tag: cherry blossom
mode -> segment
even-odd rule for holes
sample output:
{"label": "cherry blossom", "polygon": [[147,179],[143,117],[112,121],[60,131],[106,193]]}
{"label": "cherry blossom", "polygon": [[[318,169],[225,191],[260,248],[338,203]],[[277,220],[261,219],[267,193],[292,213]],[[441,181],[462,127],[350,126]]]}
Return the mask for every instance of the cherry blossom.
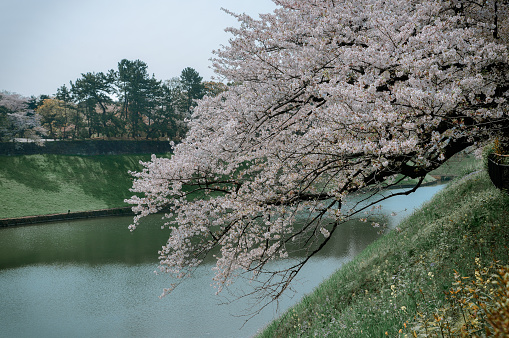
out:
{"label": "cherry blossom", "polygon": [[[456,153],[472,145],[479,146],[494,135],[503,139],[508,136],[509,52],[500,28],[496,36],[492,35],[494,17],[476,12],[461,1],[365,0],[276,0],[278,7],[273,13],[261,15],[259,19],[231,13],[241,22],[240,28],[227,28],[233,36],[228,45],[215,52],[214,67],[219,78],[231,84],[226,92],[200,100],[189,122],[190,129],[183,142],[174,146],[174,154],[170,159],[153,157],[135,177],[132,190],[135,194],[129,201],[137,214],[131,227],[133,231],[142,217],[165,209],[164,226],[170,229],[168,243],[160,250],[160,270],[179,278],[187,277],[209,254],[216,258],[213,278],[218,292],[241,276],[256,280],[255,289],[272,300],[278,299],[306,262],[322,248],[340,224],[368,209],[378,201],[393,196],[383,190],[406,177],[419,178],[419,184],[403,193],[408,195],[418,187],[426,175]],[[363,190],[376,198],[352,207],[345,204],[348,195]],[[297,253],[285,269],[271,271],[269,261],[287,257],[289,253]],[[499,15],[505,8],[500,4],[497,10]]]}

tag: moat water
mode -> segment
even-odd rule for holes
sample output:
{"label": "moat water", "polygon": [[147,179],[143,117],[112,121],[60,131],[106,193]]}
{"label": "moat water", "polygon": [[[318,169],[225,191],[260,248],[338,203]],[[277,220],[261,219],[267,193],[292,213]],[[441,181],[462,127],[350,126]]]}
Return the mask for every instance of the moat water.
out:
{"label": "moat water", "polygon": [[[250,337],[311,291],[343,264],[349,261],[380,236],[379,230],[368,223],[352,221],[341,226],[321,253],[308,263],[293,285],[295,293],[286,295],[277,308],[274,303],[246,322],[246,315],[255,299],[245,298],[230,304],[224,296],[216,296],[212,284],[212,261],[198,269],[193,277],[182,284],[171,294],[160,299],[161,290],[172,282],[168,276],[154,274],[158,264],[158,251],[167,240],[168,230],[160,230],[160,215],[150,216],[133,234],[127,228],[132,219],[127,217],[98,218],[0,229],[0,337]],[[421,187],[413,194],[390,199],[382,203],[382,212],[387,215],[395,212],[398,216],[388,217],[389,227],[395,227],[400,220],[434,195],[444,186]],[[237,287],[245,287],[238,281]],[[285,264],[281,261],[272,264]]]}

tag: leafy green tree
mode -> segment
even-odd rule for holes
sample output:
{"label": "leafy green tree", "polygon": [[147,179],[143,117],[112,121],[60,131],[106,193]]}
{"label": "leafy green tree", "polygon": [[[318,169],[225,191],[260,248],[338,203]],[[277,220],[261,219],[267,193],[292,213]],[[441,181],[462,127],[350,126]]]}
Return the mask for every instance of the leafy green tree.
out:
{"label": "leafy green tree", "polygon": [[[73,109],[73,104],[70,90],[63,84],[57,91],[56,98],[62,102],[64,110],[63,115],[64,125],[62,129],[62,138],[66,138],[68,135],[66,134],[68,125],[71,123],[71,116],[77,114],[71,114],[77,110]],[[75,124],[74,129],[76,130],[78,124]]]}
{"label": "leafy green tree", "polygon": [[140,60],[131,61],[123,58],[118,64],[118,71],[116,74],[118,93],[121,104],[121,115],[127,122],[128,128],[128,132],[133,138],[137,138],[147,131],[147,125],[151,125],[153,122],[152,114],[159,104],[159,99],[161,95],[161,81],[155,79],[153,74],[151,78],[147,71],[147,64]]}
{"label": "leafy green tree", "polygon": [[48,98],[44,100],[42,104],[37,108],[37,112],[42,118],[42,125],[48,130],[50,138],[61,138],[66,125],[66,121],[64,109],[64,102],[57,99]]}
{"label": "leafy green tree", "polygon": [[[113,108],[113,101],[112,96],[114,92],[113,82],[115,73],[111,71],[106,74],[101,72],[97,73],[84,73],[81,78],[76,80],[74,84],[71,82],[71,90],[77,103],[83,108],[88,121],[89,138],[95,133],[104,135],[109,137],[115,134],[115,111]],[[100,113],[96,110],[99,109]]]}
{"label": "leafy green tree", "polygon": [[212,81],[206,81],[208,82],[203,82],[204,91],[204,95],[214,97],[227,90],[229,88],[224,83]]}
{"label": "leafy green tree", "polygon": [[165,113],[163,105],[163,97],[164,93],[163,91],[162,82],[157,80],[153,76],[148,83],[149,89],[146,94],[145,99],[144,122],[145,126],[146,138],[159,138],[166,129]]}
{"label": "leafy green tree", "polygon": [[26,100],[27,109],[34,111],[36,111],[38,107],[39,107],[43,104],[44,100],[51,98],[50,96],[45,94],[42,94],[37,97],[36,96],[32,96]]}
{"label": "leafy green tree", "polygon": [[203,79],[196,70],[190,67],[186,67],[188,68],[183,69],[180,76],[180,81],[183,97],[180,107],[183,112],[191,112],[192,108],[196,106],[195,100],[203,98],[205,94],[205,88],[202,82]]}
{"label": "leafy green tree", "polygon": [[150,126],[149,133],[151,137],[165,137],[171,140],[178,141],[179,139],[179,132],[181,136],[184,129],[184,123],[183,118],[179,112],[179,102],[181,102],[182,96],[180,82],[178,78],[174,78],[165,81],[161,84],[160,93],[159,104],[151,116],[153,122]]}

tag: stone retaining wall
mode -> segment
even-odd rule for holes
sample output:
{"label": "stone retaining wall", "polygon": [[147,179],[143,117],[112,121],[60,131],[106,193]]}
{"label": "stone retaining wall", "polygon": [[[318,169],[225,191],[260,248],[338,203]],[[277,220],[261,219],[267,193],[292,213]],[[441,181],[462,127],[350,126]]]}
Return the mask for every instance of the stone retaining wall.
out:
{"label": "stone retaining wall", "polygon": [[40,146],[32,142],[0,142],[0,155],[6,155],[10,156],[17,155],[49,154],[72,155],[106,155],[129,154],[161,154],[171,152],[171,147],[168,141],[132,140],[134,141],[122,140],[84,140],[82,141],[45,141],[44,145]]}
{"label": "stone retaining wall", "polygon": [[127,215],[134,215],[130,207],[126,207],[124,208],[119,208],[98,210],[78,212],[72,212],[61,214],[54,214],[34,216],[29,216],[17,218],[12,218],[0,219],[0,227],[7,227],[12,226],[25,225],[48,222],[82,219],[92,218],[99,217]]}

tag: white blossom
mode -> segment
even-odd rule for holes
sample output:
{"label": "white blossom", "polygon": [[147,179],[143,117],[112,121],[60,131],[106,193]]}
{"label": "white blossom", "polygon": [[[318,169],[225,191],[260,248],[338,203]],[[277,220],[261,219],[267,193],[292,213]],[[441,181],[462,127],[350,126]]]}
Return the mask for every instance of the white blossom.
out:
{"label": "white blossom", "polygon": [[[310,256],[314,255],[340,224],[371,206],[343,207],[348,194],[371,187],[374,192],[380,191],[384,180],[399,174],[421,179],[455,153],[473,144],[480,144],[494,135],[508,136],[509,55],[506,45],[490,37],[483,28],[467,21],[484,22],[473,12],[464,13],[453,8],[462,1],[358,0],[277,0],[278,9],[257,19],[244,15],[235,15],[241,23],[240,28],[228,28],[233,35],[229,45],[215,52],[214,67],[218,76],[231,85],[227,91],[213,98],[207,97],[200,101],[189,123],[190,129],[182,143],[175,145],[171,159],[153,157],[135,177],[132,190],[137,195],[128,200],[138,214],[134,222],[151,213],[168,208],[166,219],[171,235],[160,253],[161,270],[183,278],[211,252],[215,253],[214,281],[218,292],[246,272],[253,279],[271,272],[274,278],[260,279],[259,290],[277,299]],[[297,251],[297,262],[285,270],[267,271],[267,262],[278,257],[286,257],[290,251]]]}

